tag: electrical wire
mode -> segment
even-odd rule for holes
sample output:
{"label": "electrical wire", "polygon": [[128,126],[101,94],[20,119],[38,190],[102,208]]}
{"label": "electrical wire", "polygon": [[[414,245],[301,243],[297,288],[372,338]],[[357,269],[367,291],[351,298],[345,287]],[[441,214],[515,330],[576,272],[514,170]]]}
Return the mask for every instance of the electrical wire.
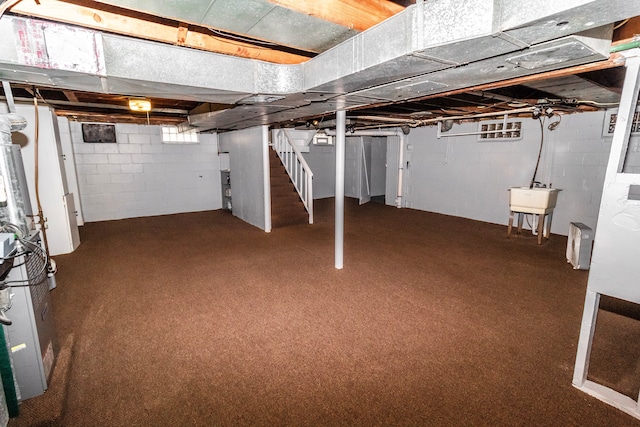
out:
{"label": "electrical wire", "polygon": [[542,117],[538,117],[538,118],[540,125],[541,134],[540,143],[540,147],[537,159],[536,165],[531,182],[529,188],[532,189],[536,181],[536,177],[538,170],[540,162],[544,140],[544,118]]}
{"label": "electrical wire", "polygon": [[563,117],[559,114],[555,114],[553,115],[558,117],[558,120],[554,122],[549,123],[548,127],[547,127],[550,131],[554,131],[560,125],[562,118]]}
{"label": "electrical wire", "polygon": [[19,238],[25,238],[24,233],[22,229],[16,225],[11,223],[6,223],[0,227],[0,232],[6,232],[8,231],[14,234]]}
{"label": "electrical wire", "polygon": [[0,289],[4,289],[8,286],[17,287],[31,287],[40,286],[47,276],[49,262],[47,254],[41,246],[26,239],[19,239],[20,243],[29,246],[30,245],[33,249],[31,253],[39,257],[42,262],[42,265],[38,273],[34,275],[36,282],[32,282],[31,278],[20,280],[13,280],[0,282]]}
{"label": "electrical wire", "polygon": [[[4,281],[0,282],[0,289],[6,288],[8,284],[15,283],[28,283],[25,285],[12,285],[15,286],[36,286],[41,284],[45,279],[50,269],[51,261],[46,251],[38,244],[33,242],[28,239],[18,237],[17,241],[24,246],[24,250],[17,252],[10,257],[0,258],[0,259],[13,262],[14,259],[21,256],[25,256],[24,261],[19,264],[12,265],[12,268],[27,264],[27,255],[32,254],[39,257],[42,262],[42,265],[39,272],[35,276],[37,282],[32,283],[31,277],[25,280]],[[9,223],[0,226],[0,230],[8,228],[13,228],[20,230],[15,224]]]}
{"label": "electrical wire", "polygon": [[604,103],[588,100],[582,100],[577,102],[578,105],[583,104],[592,105],[598,107],[614,107],[619,105],[620,104],[616,102]]}
{"label": "electrical wire", "polygon": [[621,27],[625,25],[631,18],[628,18],[619,23],[614,26],[613,30],[616,30]]}
{"label": "electrical wire", "polygon": [[[223,32],[219,30],[207,27],[207,29],[216,35],[222,37],[226,39],[233,39],[244,43],[248,43],[254,45],[258,43],[266,47],[252,46],[258,49],[270,49],[270,47],[276,47],[280,45],[273,43],[250,38],[246,38],[229,33]],[[236,43],[234,43],[228,40],[224,40],[231,44],[238,46],[242,46],[246,47],[247,46]]]}

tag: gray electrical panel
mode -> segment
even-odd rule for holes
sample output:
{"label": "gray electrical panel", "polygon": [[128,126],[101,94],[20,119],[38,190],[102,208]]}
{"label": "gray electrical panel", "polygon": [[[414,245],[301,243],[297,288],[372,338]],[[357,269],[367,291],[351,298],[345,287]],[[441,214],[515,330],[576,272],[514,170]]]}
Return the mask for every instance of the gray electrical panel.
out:
{"label": "gray electrical panel", "polygon": [[40,245],[40,232],[34,232],[26,240],[31,243],[24,245],[31,253],[16,258],[7,279],[11,288],[11,308],[6,311],[6,316],[12,321],[12,325],[4,326],[10,354],[18,399],[23,400],[43,394],[47,388],[58,350],[49,285],[45,255]]}

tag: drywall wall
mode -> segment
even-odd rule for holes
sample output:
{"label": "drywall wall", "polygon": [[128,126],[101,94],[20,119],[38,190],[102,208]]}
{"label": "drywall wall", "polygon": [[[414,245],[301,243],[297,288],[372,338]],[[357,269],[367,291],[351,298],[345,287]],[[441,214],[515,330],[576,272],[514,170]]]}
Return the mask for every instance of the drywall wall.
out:
{"label": "drywall wall", "polygon": [[370,193],[372,197],[385,195],[386,183],[386,171],[387,143],[387,137],[364,137],[365,147],[369,144],[370,155],[367,161],[369,182],[370,186]]}
{"label": "drywall wall", "polygon": [[[437,139],[435,127],[414,128],[408,137],[405,155],[405,193],[404,206],[429,211],[500,224],[506,224],[508,220],[508,187],[529,185],[534,171],[540,143],[540,124],[536,119],[522,119],[523,139],[514,141],[478,142],[477,136],[465,136]],[[612,138],[602,136],[604,112],[591,112],[563,116],[560,124],[554,132],[547,129],[547,125],[558,118],[546,119],[543,150],[537,180],[561,189],[553,220],[552,233],[567,235],[570,222],[581,222],[595,229],[601,196],[605,170]],[[478,131],[478,122],[453,126],[451,133]],[[638,156],[631,154],[627,163],[630,170],[639,165]],[[635,136],[630,145],[632,152],[639,150]]]}
{"label": "drywall wall", "polygon": [[248,223],[264,230],[267,229],[265,213],[265,154],[265,146],[268,142],[263,139],[263,127],[255,127],[247,129],[220,134],[220,145],[229,151],[232,209],[233,215]]}
{"label": "drywall wall", "polygon": [[317,145],[309,144],[309,151],[302,154],[313,173],[313,193],[314,199],[318,199],[334,197],[335,193],[335,149],[333,145]]}
{"label": "drywall wall", "polygon": [[78,226],[82,226],[84,224],[84,220],[80,198],[80,193],[76,168],[75,156],[73,150],[73,143],[71,138],[71,134],[69,122],[66,117],[58,117],[57,119],[65,173],[68,191],[72,194],[74,200],[75,212]]}
{"label": "drywall wall", "polygon": [[116,124],[116,143],[83,143],[81,123],[71,121],[69,127],[74,151],[83,215],[86,222],[209,210],[221,208],[221,188],[216,134],[199,134],[199,144],[164,144],[161,140],[161,127],[132,124]]}

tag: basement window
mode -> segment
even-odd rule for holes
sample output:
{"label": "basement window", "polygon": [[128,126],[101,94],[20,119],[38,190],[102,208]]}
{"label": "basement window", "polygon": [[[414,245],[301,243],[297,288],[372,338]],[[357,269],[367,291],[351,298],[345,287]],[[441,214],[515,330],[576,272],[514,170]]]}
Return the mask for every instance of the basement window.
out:
{"label": "basement window", "polygon": [[522,121],[516,121],[497,121],[495,122],[479,122],[479,131],[478,140],[484,142],[510,141],[522,139]]}
{"label": "basement window", "polygon": [[[608,137],[606,136],[612,137],[616,126],[618,109],[614,109],[612,110],[608,110],[605,114],[605,120],[603,128],[603,136]],[[640,134],[640,110],[636,110],[632,120],[631,130],[631,134]]]}
{"label": "basement window", "polygon": [[193,129],[184,131],[180,131],[177,126],[162,126],[162,143],[171,144],[198,144],[199,140],[197,131]]}

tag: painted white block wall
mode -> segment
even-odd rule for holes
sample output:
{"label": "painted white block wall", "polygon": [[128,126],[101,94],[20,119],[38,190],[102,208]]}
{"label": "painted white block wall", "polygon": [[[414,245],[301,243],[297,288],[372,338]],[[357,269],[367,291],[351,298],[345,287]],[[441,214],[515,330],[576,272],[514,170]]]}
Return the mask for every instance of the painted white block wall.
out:
{"label": "painted white block wall", "polygon": [[[408,207],[499,224],[507,224],[509,212],[507,187],[529,185],[535,167],[540,141],[540,126],[537,120],[523,119],[523,140],[507,142],[478,142],[476,136],[466,136],[437,139],[435,126],[413,129],[408,137],[408,146],[405,157],[409,164],[405,171],[405,196],[404,205]],[[563,116],[561,125],[554,131],[545,130],[545,143],[537,180],[561,189],[554,214],[552,233],[567,235],[570,222],[582,222],[595,229],[611,138],[601,136],[605,112],[592,112]],[[453,126],[452,133],[477,131],[478,123],[467,123]],[[640,166],[638,155],[631,155],[628,160],[628,169]],[[638,143],[632,141],[631,148],[637,151]]]}
{"label": "painted white block wall", "polygon": [[161,139],[161,127],[132,124],[116,124],[116,143],[84,143],[82,137],[81,122],[69,122],[77,170],[81,202],[84,220],[88,222],[219,209],[221,204],[220,170],[216,134],[200,134],[200,144],[162,144]]}

